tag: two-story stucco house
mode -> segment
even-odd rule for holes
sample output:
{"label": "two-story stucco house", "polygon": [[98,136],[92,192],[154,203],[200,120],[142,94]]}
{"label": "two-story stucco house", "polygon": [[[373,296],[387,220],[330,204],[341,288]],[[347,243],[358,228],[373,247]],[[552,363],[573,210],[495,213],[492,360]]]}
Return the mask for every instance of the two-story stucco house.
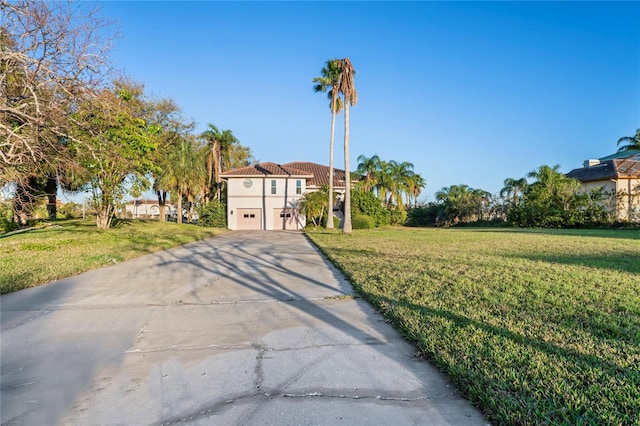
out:
{"label": "two-story stucco house", "polygon": [[[329,168],[316,163],[304,162],[296,162],[281,165],[269,162],[258,164],[224,172],[221,176],[227,183],[227,216],[229,229],[236,230],[298,230],[305,227],[305,217],[298,212],[298,201],[308,192],[316,191],[329,183]],[[344,192],[344,170],[334,169],[334,188],[336,192]],[[339,202],[333,208],[339,208]]]}
{"label": "two-story stucco house", "polygon": [[572,170],[566,174],[567,177],[574,178],[580,181],[582,185],[582,191],[587,192],[600,187],[615,197],[615,213],[618,220],[635,222],[640,221],[640,153],[619,153],[598,159],[584,161],[584,167]]}

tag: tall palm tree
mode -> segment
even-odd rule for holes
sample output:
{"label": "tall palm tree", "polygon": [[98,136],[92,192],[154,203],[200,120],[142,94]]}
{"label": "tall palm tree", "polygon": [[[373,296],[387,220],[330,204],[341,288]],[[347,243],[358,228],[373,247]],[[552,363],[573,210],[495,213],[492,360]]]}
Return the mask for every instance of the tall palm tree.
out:
{"label": "tall palm tree", "polygon": [[[238,142],[237,138],[232,134],[231,130],[226,130],[220,131],[214,124],[209,124],[207,129],[200,136],[209,143],[209,151],[206,157],[206,161],[208,176],[208,185],[210,189],[215,183],[216,198],[220,199],[221,181],[221,176],[224,158],[229,163],[229,149],[231,145]],[[207,188],[205,196],[207,196],[209,190]]]}
{"label": "tall palm tree", "polygon": [[[618,152],[636,151],[636,150],[640,151],[640,128],[636,130],[636,131],[634,136],[626,136],[621,138],[616,142],[619,147]],[[619,146],[624,143],[626,145]]]}
{"label": "tall palm tree", "polygon": [[333,159],[334,146],[335,124],[336,115],[340,112],[342,105],[339,96],[339,87],[342,69],[342,62],[338,59],[332,60],[327,60],[325,66],[321,71],[321,77],[314,78],[312,82],[316,84],[313,86],[314,92],[328,92],[328,98],[330,99],[331,121],[330,146],[329,169],[328,210],[328,216],[326,226],[327,229],[334,229],[333,214],[333,178],[334,174]]}
{"label": "tall palm tree", "polygon": [[344,115],[344,150],[345,172],[345,198],[344,202],[345,216],[343,227],[343,233],[352,233],[351,212],[351,189],[349,159],[349,106],[355,106],[357,103],[357,93],[355,85],[355,71],[349,58],[344,58],[342,61],[342,69],[339,87],[339,90],[343,97]]}
{"label": "tall palm tree", "polygon": [[407,194],[407,204],[410,205],[410,199],[413,198],[414,204],[414,208],[418,207],[417,206],[417,201],[423,189],[426,185],[426,181],[420,174],[416,173],[412,173],[406,178]]}

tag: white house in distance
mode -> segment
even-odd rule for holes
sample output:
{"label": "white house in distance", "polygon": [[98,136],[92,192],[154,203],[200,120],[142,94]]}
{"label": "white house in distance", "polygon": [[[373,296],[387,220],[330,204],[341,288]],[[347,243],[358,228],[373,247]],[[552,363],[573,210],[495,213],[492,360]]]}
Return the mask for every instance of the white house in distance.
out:
{"label": "white house in distance", "polygon": [[[158,219],[160,212],[159,205],[157,200],[148,200],[143,199],[139,200],[133,200],[129,201],[125,204],[123,213],[124,217],[136,219],[141,218],[149,218]],[[176,208],[174,204],[166,203],[165,214],[167,218],[176,216]]]}
{"label": "white house in distance", "polygon": [[585,160],[583,168],[571,170],[566,176],[580,181],[582,185],[582,191],[587,192],[599,187],[616,196],[615,207],[615,213],[618,220],[634,222],[640,221],[640,152],[622,152],[598,159]]}
{"label": "white house in distance", "polygon": [[[294,162],[281,165],[269,162],[254,165],[232,170],[222,173],[221,178],[227,181],[227,216],[229,229],[236,230],[300,230],[306,225],[304,215],[299,214],[298,207],[298,201],[308,192],[316,191],[329,183],[329,168],[319,164],[307,162]],[[343,170],[334,169],[334,190],[339,193],[344,193],[344,179],[345,175]],[[339,200],[333,208],[337,209],[341,205]]]}

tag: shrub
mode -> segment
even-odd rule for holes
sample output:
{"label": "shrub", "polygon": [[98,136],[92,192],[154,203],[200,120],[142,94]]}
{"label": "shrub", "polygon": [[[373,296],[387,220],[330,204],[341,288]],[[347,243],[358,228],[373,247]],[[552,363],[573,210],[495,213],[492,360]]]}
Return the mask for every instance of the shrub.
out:
{"label": "shrub", "polygon": [[389,210],[383,206],[381,202],[372,192],[359,190],[353,190],[351,193],[351,199],[352,217],[360,215],[366,215],[373,219],[375,226],[388,225],[391,223],[391,214]]}
{"label": "shrub", "polygon": [[353,229],[370,229],[375,227],[375,224],[374,219],[366,215],[358,215],[353,217],[352,221],[352,225]]}
{"label": "shrub", "polygon": [[432,225],[435,225],[437,220],[438,216],[442,214],[442,207],[433,203],[431,203],[428,205],[414,208],[409,210],[406,225],[414,227],[420,227]]}
{"label": "shrub", "polygon": [[390,223],[392,225],[404,225],[407,219],[407,212],[403,210],[395,209],[390,209],[389,211]]}
{"label": "shrub", "polygon": [[216,200],[214,200],[197,208],[198,218],[196,222],[196,225],[204,227],[225,228],[227,227],[227,221],[226,204]]}

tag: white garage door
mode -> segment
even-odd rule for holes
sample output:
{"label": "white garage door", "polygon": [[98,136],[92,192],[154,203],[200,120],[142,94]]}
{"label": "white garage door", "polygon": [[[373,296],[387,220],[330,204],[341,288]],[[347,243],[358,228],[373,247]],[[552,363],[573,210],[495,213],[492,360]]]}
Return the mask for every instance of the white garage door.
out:
{"label": "white garage door", "polygon": [[296,230],[300,229],[298,218],[298,210],[291,208],[287,208],[283,209],[274,209],[274,230]]}
{"label": "white garage door", "polygon": [[240,230],[261,230],[261,209],[237,209],[237,228]]}

